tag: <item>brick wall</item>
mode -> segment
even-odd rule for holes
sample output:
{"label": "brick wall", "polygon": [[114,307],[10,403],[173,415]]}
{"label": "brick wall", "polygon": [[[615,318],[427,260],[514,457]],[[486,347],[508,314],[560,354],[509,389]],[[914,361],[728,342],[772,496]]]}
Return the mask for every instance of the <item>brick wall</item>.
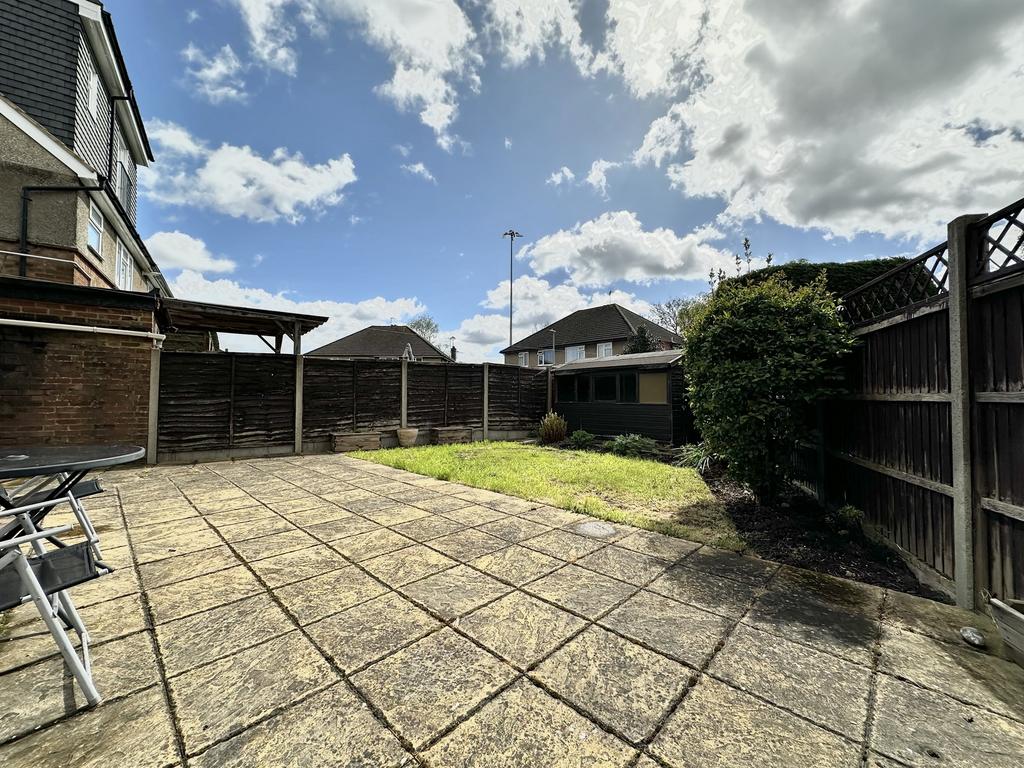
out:
{"label": "brick wall", "polygon": [[[100,334],[30,329],[0,326],[0,448],[20,444],[73,444],[121,442],[143,445],[147,444],[149,381],[152,343],[149,339]],[[152,329],[152,310],[136,307],[53,302],[24,297],[0,295],[0,317],[148,331]]]}

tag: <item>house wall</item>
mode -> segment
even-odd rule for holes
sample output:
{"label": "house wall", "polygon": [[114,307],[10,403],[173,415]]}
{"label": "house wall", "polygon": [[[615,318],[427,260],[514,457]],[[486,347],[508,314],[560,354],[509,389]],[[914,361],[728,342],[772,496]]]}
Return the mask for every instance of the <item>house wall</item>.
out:
{"label": "house wall", "polygon": [[[110,94],[101,76],[100,96],[95,116],[89,107],[92,76],[98,72],[98,66],[84,35],[79,35],[80,50],[77,72],[77,87],[75,99],[75,125],[74,150],[100,174],[106,176],[108,168],[110,145],[110,113],[111,105]],[[136,165],[129,159],[125,166],[130,180],[129,190],[123,195],[119,192],[119,197],[133,226],[135,222],[136,198]],[[119,119],[115,119],[114,166],[111,171],[110,184],[116,185],[118,149],[127,146]]]}
{"label": "house wall", "polygon": [[[626,343],[626,339],[612,340],[612,353],[616,355],[622,354]],[[597,343],[596,343],[585,344],[585,358],[597,358]],[[556,345],[555,349],[556,365],[565,362],[565,346],[560,346]],[[536,356],[538,350],[530,350],[528,367],[535,368],[539,367]],[[518,365],[518,353],[511,353],[504,356],[506,364],[513,365]]]}
{"label": "house wall", "polygon": [[73,146],[75,130],[75,98],[80,32],[78,6],[69,0],[0,0],[0,85],[0,91],[69,147]]}
{"label": "house wall", "polygon": [[[107,221],[100,254],[96,254],[87,245],[90,199],[88,193],[35,191],[32,195],[29,211],[28,240],[31,253],[75,260],[82,270],[30,259],[28,277],[97,287],[116,287],[116,234],[111,223]],[[18,251],[21,225],[21,194],[24,186],[65,186],[79,183],[75,175],[10,121],[0,115],[0,251]],[[18,275],[18,258],[11,256],[0,256],[0,274]],[[146,292],[149,288],[141,272],[145,267],[135,262],[133,290]]]}
{"label": "house wall", "polygon": [[[29,329],[0,326],[0,446],[9,447],[19,444],[74,444],[122,442],[146,446],[149,409],[149,381],[152,343],[149,339],[87,333]],[[150,331],[153,324],[153,311],[137,299],[136,306],[105,306],[58,302],[0,295],[0,317]]]}

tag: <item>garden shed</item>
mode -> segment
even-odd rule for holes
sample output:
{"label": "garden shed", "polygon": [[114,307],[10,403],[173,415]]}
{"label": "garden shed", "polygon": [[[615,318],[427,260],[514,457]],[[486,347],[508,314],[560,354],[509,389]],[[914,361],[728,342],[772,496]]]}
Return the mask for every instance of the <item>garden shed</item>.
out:
{"label": "garden shed", "polygon": [[582,429],[597,435],[610,436],[635,433],[663,442],[681,443],[693,440],[693,420],[686,401],[681,351],[668,350],[579,360],[552,367],[554,410],[567,420],[570,431]]}

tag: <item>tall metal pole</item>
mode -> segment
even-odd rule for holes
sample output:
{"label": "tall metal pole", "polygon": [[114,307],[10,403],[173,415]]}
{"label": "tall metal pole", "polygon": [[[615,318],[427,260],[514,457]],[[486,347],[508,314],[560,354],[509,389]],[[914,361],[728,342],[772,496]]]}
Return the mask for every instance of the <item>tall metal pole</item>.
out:
{"label": "tall metal pole", "polygon": [[503,233],[503,237],[510,237],[510,281],[509,292],[510,296],[509,307],[509,346],[513,345],[513,250],[514,240],[518,237],[522,237],[522,235],[513,229],[509,229],[507,232]]}

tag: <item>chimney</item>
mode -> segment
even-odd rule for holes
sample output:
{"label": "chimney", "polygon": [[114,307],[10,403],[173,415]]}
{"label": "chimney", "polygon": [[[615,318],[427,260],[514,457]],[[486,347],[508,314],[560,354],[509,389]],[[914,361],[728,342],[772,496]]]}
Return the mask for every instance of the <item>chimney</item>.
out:
{"label": "chimney", "polygon": [[451,345],[449,353],[450,357],[453,362],[457,360],[457,348],[453,345]]}

